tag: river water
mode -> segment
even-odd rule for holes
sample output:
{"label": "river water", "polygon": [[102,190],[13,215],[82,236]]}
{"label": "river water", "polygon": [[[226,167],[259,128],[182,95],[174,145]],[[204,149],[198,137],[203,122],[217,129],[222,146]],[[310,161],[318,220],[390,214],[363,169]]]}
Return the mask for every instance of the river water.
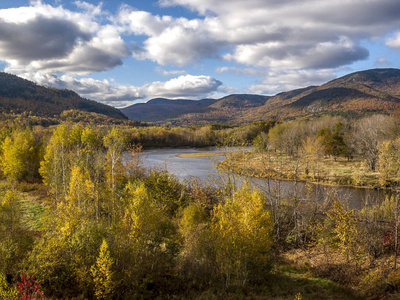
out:
{"label": "river water", "polygon": [[[323,201],[331,194],[334,193],[338,195],[339,199],[348,203],[350,208],[355,208],[359,209],[365,205],[381,202],[389,194],[388,191],[363,188],[343,187],[314,184],[306,184],[302,182],[271,180],[251,178],[237,175],[224,173],[219,171],[215,168],[215,164],[225,158],[223,156],[203,157],[179,157],[178,154],[195,154],[207,152],[219,152],[222,150],[215,148],[206,148],[202,149],[157,149],[144,151],[144,162],[146,167],[163,169],[174,175],[182,182],[197,178],[203,184],[217,185],[229,181],[239,184],[245,180],[250,181],[252,185],[258,188],[268,194],[283,197],[288,197],[296,195],[297,198],[306,199],[312,195]],[[239,151],[244,149],[233,149],[232,151]]]}

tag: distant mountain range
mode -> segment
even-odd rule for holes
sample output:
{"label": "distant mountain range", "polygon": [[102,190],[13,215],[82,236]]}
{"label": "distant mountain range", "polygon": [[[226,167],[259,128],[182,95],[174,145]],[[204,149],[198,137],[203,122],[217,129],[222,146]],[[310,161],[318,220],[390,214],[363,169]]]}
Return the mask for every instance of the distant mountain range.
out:
{"label": "distant mountain range", "polygon": [[251,108],[262,106],[271,97],[256,95],[236,94],[217,99],[189,100],[180,99],[178,100],[173,100],[162,98],[153,99],[145,103],[136,104],[120,110],[132,120],[147,122],[162,123],[171,122],[175,124],[186,125],[194,123],[208,123],[212,122],[225,123],[229,123],[233,120],[231,115],[240,113],[242,111],[246,111]]}
{"label": "distant mountain range", "polygon": [[15,114],[28,113],[41,117],[59,117],[63,111],[74,110],[96,113],[121,120],[129,119],[137,121],[173,125],[194,125],[215,123],[230,124],[240,124],[270,119],[309,118],[324,115],[341,115],[353,117],[358,117],[371,113],[389,113],[400,106],[400,69],[373,69],[350,74],[331,81],[320,86],[313,86],[281,93],[274,96],[268,96],[245,94],[234,94],[218,99],[191,100],[187,99],[173,100],[161,98],[152,99],[146,103],[135,104],[120,110],[91,100],[84,99],[71,90],[48,88],[44,87],[10,74],[0,72],[0,113],[5,114],[11,113]]}
{"label": "distant mountain range", "polygon": [[121,109],[123,113],[133,120],[162,124],[181,125],[191,125],[213,123],[245,123],[270,119],[285,119],[299,117],[312,117],[329,114],[334,115],[341,115],[357,117],[370,113],[388,113],[400,106],[400,69],[373,69],[354,73],[338,78],[320,86],[313,86],[281,93],[271,97],[258,95],[245,94],[231,95],[218,99],[188,100],[172,100],[161,98],[151,100],[146,103],[137,104]]}
{"label": "distant mountain range", "polygon": [[34,115],[42,117],[51,117],[58,116],[64,111],[73,109],[81,111],[92,112],[118,119],[127,119],[127,117],[117,109],[107,105],[102,104],[92,100],[88,100],[81,97],[73,91],[64,89],[47,88],[36,84],[32,82],[10,74],[0,72],[0,112],[4,114],[11,113],[19,114],[29,112]]}

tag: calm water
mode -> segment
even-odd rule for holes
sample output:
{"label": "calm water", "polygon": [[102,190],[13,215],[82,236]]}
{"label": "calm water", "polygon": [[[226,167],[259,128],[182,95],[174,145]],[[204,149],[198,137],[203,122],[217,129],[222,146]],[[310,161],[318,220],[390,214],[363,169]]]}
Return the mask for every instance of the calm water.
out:
{"label": "calm water", "polygon": [[[219,181],[221,183],[230,180],[238,184],[244,180],[249,180],[255,186],[267,193],[280,194],[281,197],[286,197],[295,194],[303,199],[307,199],[311,193],[322,201],[331,193],[337,193],[341,199],[346,199],[351,208],[360,208],[365,204],[369,204],[382,201],[387,195],[388,191],[379,191],[372,189],[359,188],[339,187],[312,184],[307,186],[302,182],[282,181],[258,179],[219,172],[215,167],[216,162],[223,160],[224,156],[204,157],[194,157],[190,158],[176,157],[180,154],[190,154],[201,153],[206,151],[219,152],[219,149],[206,148],[204,149],[157,149],[144,151],[146,166],[152,168],[161,168],[176,176],[179,180],[184,181],[189,180],[194,178],[205,184],[210,184],[215,186]],[[234,151],[243,149],[233,149]]]}

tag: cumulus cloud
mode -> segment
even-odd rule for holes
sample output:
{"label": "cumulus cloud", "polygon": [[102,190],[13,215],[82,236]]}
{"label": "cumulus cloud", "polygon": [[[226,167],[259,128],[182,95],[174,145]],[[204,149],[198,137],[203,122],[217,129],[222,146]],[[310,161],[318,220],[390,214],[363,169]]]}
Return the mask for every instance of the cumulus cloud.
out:
{"label": "cumulus cloud", "polygon": [[62,7],[54,7],[37,1],[31,3],[31,6],[0,10],[0,54],[1,60],[6,61],[7,65],[6,71],[16,73],[22,70],[32,69],[52,74],[57,73],[83,74],[92,72],[109,70],[122,63],[122,58],[129,56],[129,50],[119,34],[118,28],[110,24],[100,25],[96,18],[101,12],[101,6],[96,6],[80,1],[74,2],[85,12],[73,12]]}
{"label": "cumulus cloud", "polygon": [[400,49],[400,32],[397,32],[394,36],[387,39],[386,41],[386,45],[389,47],[396,49]]}
{"label": "cumulus cloud", "polygon": [[186,75],[184,76],[180,76],[165,82],[161,82],[157,81],[147,86],[147,93],[153,97],[157,97],[161,96],[169,98],[183,98],[181,97],[201,98],[206,96],[216,91],[223,83],[209,76],[199,75],[201,76]]}
{"label": "cumulus cloud", "polygon": [[282,92],[313,85],[319,85],[336,78],[336,74],[333,70],[329,69],[315,70],[300,70],[282,69],[278,71],[267,71],[264,75],[264,79],[260,82],[247,88],[250,93],[273,95]]}
{"label": "cumulus cloud", "polygon": [[137,59],[141,60],[148,59],[156,62],[161,65],[171,64],[179,66],[183,66],[200,60],[205,58],[216,57],[218,51],[222,44],[221,42],[210,37],[209,33],[204,26],[204,22],[199,19],[173,18],[169,16],[156,16],[144,11],[137,11],[127,6],[123,6],[120,11],[116,21],[118,21],[122,30],[128,33],[139,35],[145,35],[148,37],[144,42],[142,47],[136,47],[133,56]]}
{"label": "cumulus cloud", "polygon": [[85,77],[80,79],[67,75],[63,75],[59,77],[55,75],[50,75],[45,73],[35,72],[28,72],[18,75],[21,77],[35,82],[42,86],[53,87],[63,89],[69,89],[75,91],[81,96],[88,99],[95,100],[102,103],[117,107],[122,107],[132,103],[133,101],[145,98],[145,89],[141,87],[137,87],[130,85],[118,85],[114,84],[108,80],[97,80]]}
{"label": "cumulus cloud", "polygon": [[[225,59],[252,66],[280,67],[297,69],[308,68],[334,68],[350,64],[356,61],[366,59],[369,54],[367,49],[360,45],[360,41],[366,38],[382,37],[388,32],[400,26],[400,2],[396,0],[383,1],[379,0],[344,0],[330,1],[308,0],[303,1],[289,0],[228,0],[158,0],[162,6],[171,6],[178,5],[185,6],[205,16],[201,27],[211,38],[221,43],[227,43],[233,47],[233,52],[229,51],[224,55]],[[397,37],[386,43],[392,47],[397,47]]]}
{"label": "cumulus cloud", "polygon": [[27,72],[19,75],[21,77],[35,82],[41,85],[63,89],[69,89],[73,90],[83,97],[116,107],[123,107],[131,104],[137,100],[142,99],[149,99],[157,97],[182,98],[204,98],[215,92],[222,83],[212,77],[203,75],[197,76],[190,75],[180,76],[165,82],[157,81],[139,87],[131,85],[118,85],[108,80],[96,80],[92,78],[76,78],[68,75],[58,76],[44,73],[34,72]]}

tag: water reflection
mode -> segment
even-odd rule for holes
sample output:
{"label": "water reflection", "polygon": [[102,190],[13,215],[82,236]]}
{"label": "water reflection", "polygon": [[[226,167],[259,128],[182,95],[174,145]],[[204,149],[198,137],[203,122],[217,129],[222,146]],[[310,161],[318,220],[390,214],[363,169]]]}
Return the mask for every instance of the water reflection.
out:
{"label": "water reflection", "polygon": [[[224,173],[220,172],[215,168],[215,164],[223,159],[223,156],[205,157],[178,157],[179,154],[195,154],[207,151],[218,152],[222,150],[216,148],[206,148],[202,149],[157,149],[144,151],[145,155],[145,166],[152,168],[159,168],[164,169],[173,174],[181,181],[186,181],[194,178],[205,184],[210,184],[215,186],[218,182],[223,183],[229,181],[234,182],[239,185],[244,180],[248,180],[255,186],[266,193],[267,195],[281,198],[296,197],[301,200],[310,199],[310,194],[314,200],[325,201],[331,193],[337,193],[338,197],[344,201],[348,202],[350,208],[361,208],[366,204],[368,205],[380,202],[388,195],[390,195],[388,191],[362,188],[342,187],[314,184],[305,184],[302,182],[271,180],[259,179]],[[230,150],[243,150],[235,148]]]}

